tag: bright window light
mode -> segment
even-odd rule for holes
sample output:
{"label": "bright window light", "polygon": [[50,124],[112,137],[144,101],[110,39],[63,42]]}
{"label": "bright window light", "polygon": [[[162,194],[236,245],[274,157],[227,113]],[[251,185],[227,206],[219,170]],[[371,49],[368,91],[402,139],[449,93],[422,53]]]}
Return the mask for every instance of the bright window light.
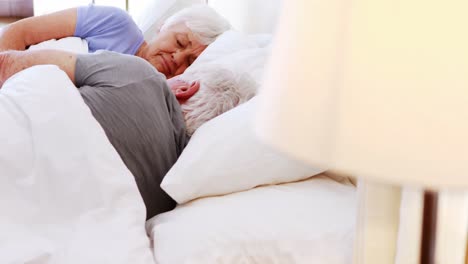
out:
{"label": "bright window light", "polygon": [[120,8],[124,10],[126,10],[126,0],[95,0],[95,4],[99,5],[114,6]]}
{"label": "bright window light", "polygon": [[100,5],[114,6],[126,10],[126,0],[69,0],[65,1],[61,0],[34,0],[34,16],[42,15],[50,13],[69,8],[86,5],[93,3]]}

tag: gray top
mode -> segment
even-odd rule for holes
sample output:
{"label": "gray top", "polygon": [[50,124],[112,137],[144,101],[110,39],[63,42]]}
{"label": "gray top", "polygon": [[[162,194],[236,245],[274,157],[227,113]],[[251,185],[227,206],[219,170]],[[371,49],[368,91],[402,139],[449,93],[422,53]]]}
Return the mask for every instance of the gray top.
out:
{"label": "gray top", "polygon": [[138,57],[110,52],[99,52],[94,54],[80,55],[77,58],[75,74],[76,85],[93,115],[103,128],[109,140],[134,176],[140,192],[147,208],[147,219],[157,214],[173,209],[176,203],[160,187],[163,177],[175,162],[188,142],[183,118],[179,104],[167,85],[165,77],[154,69],[149,63]]}

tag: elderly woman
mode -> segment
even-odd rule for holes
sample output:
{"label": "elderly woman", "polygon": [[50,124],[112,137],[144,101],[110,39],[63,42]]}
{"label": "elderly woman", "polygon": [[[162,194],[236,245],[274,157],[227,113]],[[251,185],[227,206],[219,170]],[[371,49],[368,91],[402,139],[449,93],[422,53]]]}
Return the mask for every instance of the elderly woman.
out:
{"label": "elderly woman", "polygon": [[83,55],[53,50],[43,51],[14,51],[0,52],[0,87],[5,80],[23,69],[40,64],[53,64],[59,66],[75,84],[88,107],[105,132],[109,140],[133,175],[146,206],[148,218],[160,213],[173,209],[176,203],[160,187],[163,178],[175,162],[188,142],[192,133],[205,122],[249,99],[254,96],[256,82],[248,76],[239,75],[211,64],[206,64],[201,68],[172,78],[168,80],[148,63],[140,58],[106,51]]}
{"label": "elderly woman", "polygon": [[24,50],[29,46],[51,39],[58,39],[71,36],[75,36],[87,40],[90,53],[99,50],[105,50],[138,56],[150,62],[157,70],[168,78],[181,74],[199,56],[202,51],[222,33],[230,28],[229,23],[207,5],[197,5],[181,10],[166,20],[155,38],[149,44],[144,40],[142,32],[127,13],[120,9],[112,7],[89,5],[65,10],[47,15],[24,19],[10,25],[0,32],[0,51],[11,50]]}

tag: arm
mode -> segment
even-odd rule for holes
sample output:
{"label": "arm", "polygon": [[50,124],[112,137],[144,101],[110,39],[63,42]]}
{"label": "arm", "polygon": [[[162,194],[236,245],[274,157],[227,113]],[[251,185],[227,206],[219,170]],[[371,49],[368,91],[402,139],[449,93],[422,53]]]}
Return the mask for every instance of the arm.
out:
{"label": "arm", "polygon": [[56,65],[67,74],[73,83],[78,87],[86,85],[100,87],[111,87],[122,86],[156,76],[158,76],[165,81],[164,76],[158,72],[146,61],[135,56],[119,54],[112,52],[100,52],[92,54],[78,55],[70,52],[55,50],[39,50],[35,51],[12,51],[0,52],[0,88],[6,80],[16,73],[32,66],[48,64]]}
{"label": "arm", "polygon": [[25,50],[28,46],[36,44],[46,40],[64,38],[64,37],[73,36],[75,30],[77,19],[77,9],[75,8],[65,10],[42,16],[27,18],[11,24],[0,31],[0,51],[11,50]]}
{"label": "arm", "polygon": [[164,75],[156,71],[154,67],[146,61],[141,58],[135,56],[106,51],[101,51],[91,54],[83,54],[77,55],[75,69],[75,85],[80,89],[84,86],[90,86],[98,88],[121,87],[155,77],[160,78],[165,83],[166,81]]}
{"label": "arm", "polygon": [[69,52],[54,50],[41,50],[37,51],[14,51],[0,52],[0,88],[7,79],[18,72],[30,67],[38,65],[51,64],[56,65],[66,73],[73,82],[75,81],[76,54]]}

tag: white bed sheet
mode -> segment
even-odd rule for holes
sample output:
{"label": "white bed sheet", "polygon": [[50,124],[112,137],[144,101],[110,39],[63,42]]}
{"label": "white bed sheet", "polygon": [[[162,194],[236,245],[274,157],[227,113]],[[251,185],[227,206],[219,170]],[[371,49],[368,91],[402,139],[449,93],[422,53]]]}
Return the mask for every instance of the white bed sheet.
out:
{"label": "white bed sheet", "polygon": [[55,39],[48,40],[35,45],[29,46],[29,50],[51,49],[55,49],[72,52],[80,54],[84,54],[88,53],[88,44],[86,40],[76,37],[68,37],[57,40]]}
{"label": "white bed sheet", "polygon": [[262,187],[247,191],[216,197],[204,198],[179,206],[174,210],[155,217],[147,221],[147,230],[153,242],[156,261],[160,264],[187,263],[206,264],[217,263],[296,264],[325,263],[329,264],[348,263],[352,261],[356,206],[355,186],[342,184],[324,176],[317,176],[308,180],[300,182]]}
{"label": "white bed sheet", "polygon": [[146,210],[133,176],[124,164],[74,86],[64,72],[55,66],[45,65],[30,68],[15,75],[6,82],[0,92],[0,213],[0,263],[61,264],[105,263],[120,264],[134,263],[149,264],[154,263],[149,240],[145,231]]}

